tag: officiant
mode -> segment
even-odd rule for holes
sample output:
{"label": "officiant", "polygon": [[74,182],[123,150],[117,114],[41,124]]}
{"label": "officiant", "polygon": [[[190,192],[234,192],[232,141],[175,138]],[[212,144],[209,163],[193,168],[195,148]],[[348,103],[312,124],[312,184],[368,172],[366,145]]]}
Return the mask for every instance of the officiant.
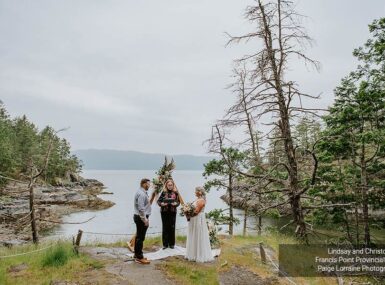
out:
{"label": "officiant", "polygon": [[170,248],[174,248],[175,244],[175,227],[177,211],[177,208],[180,204],[180,196],[177,187],[172,179],[168,179],[165,183],[163,189],[157,202],[160,207],[161,211],[162,227],[162,235],[163,249]]}

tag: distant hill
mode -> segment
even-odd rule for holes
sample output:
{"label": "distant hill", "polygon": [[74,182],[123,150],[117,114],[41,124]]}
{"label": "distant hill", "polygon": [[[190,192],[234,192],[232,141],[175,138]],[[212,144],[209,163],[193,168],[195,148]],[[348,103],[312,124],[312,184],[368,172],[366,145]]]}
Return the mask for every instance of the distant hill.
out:
{"label": "distant hill", "polygon": [[[156,170],[161,166],[164,160],[165,154],[155,154],[132,151],[109,150],[93,149],[89,149],[85,150],[78,150],[73,153],[82,160],[85,169],[108,170]],[[176,164],[177,170],[203,170],[204,166],[202,166],[214,157],[206,156],[181,155],[173,155]],[[171,154],[166,156],[171,157]]]}

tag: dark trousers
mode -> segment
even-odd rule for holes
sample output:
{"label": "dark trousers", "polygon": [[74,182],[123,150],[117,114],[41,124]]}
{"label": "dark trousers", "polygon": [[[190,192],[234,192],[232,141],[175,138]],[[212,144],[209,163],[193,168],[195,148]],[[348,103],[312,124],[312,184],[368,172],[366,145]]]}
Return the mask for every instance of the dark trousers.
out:
{"label": "dark trousers", "polygon": [[175,244],[175,230],[176,216],[176,212],[167,211],[163,211],[161,212],[162,224],[162,237],[163,247],[173,247]]}
{"label": "dark trousers", "polygon": [[143,243],[145,239],[146,231],[147,233],[148,226],[145,226],[144,222],[142,220],[139,215],[134,215],[134,221],[136,225],[136,236],[135,240],[134,257],[140,259],[144,258],[143,257]]}

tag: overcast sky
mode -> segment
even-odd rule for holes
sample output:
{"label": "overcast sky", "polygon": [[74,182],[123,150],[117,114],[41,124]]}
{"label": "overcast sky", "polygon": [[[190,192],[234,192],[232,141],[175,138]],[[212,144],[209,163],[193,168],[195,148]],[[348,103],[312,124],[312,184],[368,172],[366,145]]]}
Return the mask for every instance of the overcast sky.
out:
{"label": "overcast sky", "polygon": [[[75,149],[96,148],[133,150],[174,154],[205,154],[206,150],[201,143],[210,135],[210,127],[216,119],[220,118],[233,99],[230,91],[225,89],[230,82],[232,60],[240,56],[247,50],[253,49],[253,45],[224,47],[227,40],[224,31],[237,35],[252,28],[242,17],[245,7],[252,1],[230,0],[146,0],[102,1],[90,0],[42,1],[0,0],[0,98],[12,116],[25,114],[40,127],[50,125],[56,128],[71,127],[64,135]],[[303,90],[313,94],[323,94],[320,105],[327,107],[333,100],[333,89],[342,77],[354,68],[356,64],[351,54],[353,48],[362,45],[368,36],[367,26],[372,20],[385,15],[385,2],[381,0],[303,0],[298,2],[298,10],[310,18],[304,23],[317,44],[307,53],[321,62],[322,68],[320,73],[301,67],[295,62],[292,67],[294,78],[302,84]]]}

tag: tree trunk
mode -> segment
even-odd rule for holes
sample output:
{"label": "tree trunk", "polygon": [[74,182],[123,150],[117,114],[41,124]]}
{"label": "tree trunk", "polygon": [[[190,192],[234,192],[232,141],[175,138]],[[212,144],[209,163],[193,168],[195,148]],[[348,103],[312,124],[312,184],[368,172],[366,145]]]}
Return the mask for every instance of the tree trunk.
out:
{"label": "tree trunk", "polygon": [[281,133],[284,140],[284,147],[288,162],[287,166],[290,192],[291,192],[290,199],[290,203],[293,215],[294,222],[297,226],[296,235],[307,240],[307,236],[306,223],[305,224],[301,203],[301,196],[299,193],[297,164],[290,127],[290,120],[289,115],[285,106],[283,95],[281,90],[281,95],[277,96],[279,97],[280,118],[281,116],[280,125]]}
{"label": "tree trunk", "polygon": [[39,241],[38,232],[36,222],[35,212],[34,201],[34,191],[33,182],[30,182],[29,189],[29,203],[30,209],[31,227],[32,233],[33,243],[37,244]]}
{"label": "tree trunk", "polygon": [[344,213],[345,219],[344,218],[345,222],[346,230],[347,238],[349,241],[350,242],[353,244],[353,236],[352,238],[349,222],[349,217],[345,209]]}
{"label": "tree trunk", "polygon": [[307,242],[307,232],[302,209],[300,200],[300,196],[296,195],[294,195],[291,199],[291,205],[293,217],[294,221],[296,225],[296,229],[295,232],[297,236],[306,240]]}
{"label": "tree trunk", "polygon": [[247,232],[247,218],[248,214],[248,210],[247,206],[244,210],[244,216],[243,231],[243,236],[246,236]]}
{"label": "tree trunk", "polygon": [[[258,216],[258,235],[261,235],[262,233],[262,216],[260,213]],[[259,205],[261,205],[261,196],[259,193],[258,197]]]}
{"label": "tree trunk", "polygon": [[228,189],[229,195],[229,219],[230,217],[229,226],[229,235],[233,236],[233,223],[234,219],[233,212],[233,192],[232,194],[233,186],[233,178],[232,174],[229,174],[229,185]]}
{"label": "tree trunk", "polygon": [[[355,226],[355,242],[357,246],[360,244],[360,236],[359,238],[360,231],[359,226],[360,222],[359,211],[358,205],[360,204],[360,190],[357,188],[359,187],[354,186],[354,195],[355,201],[354,208]],[[354,156],[351,160],[352,163],[351,164],[353,168],[355,165],[355,160]]]}
{"label": "tree trunk", "polygon": [[[264,10],[264,7],[261,1],[258,1],[261,12],[265,32],[264,39],[266,48],[268,52],[268,60],[269,60],[273,76],[274,88],[276,92],[276,98],[279,111],[279,126],[283,140],[285,152],[287,159],[287,166],[289,185],[291,195],[290,196],[290,203],[294,221],[297,226],[296,235],[307,240],[307,233],[302,210],[299,191],[298,178],[298,170],[291,131],[290,120],[290,115],[286,103],[285,96],[291,96],[289,88],[289,94],[285,94],[282,85],[282,79],[281,70],[279,66],[282,62],[282,57],[277,66],[277,60],[275,56],[276,51],[273,47],[273,42],[271,29],[268,22],[267,16]],[[279,0],[278,3],[279,23],[281,23],[280,12],[281,4]]]}
{"label": "tree trunk", "polygon": [[371,242],[370,232],[369,221],[369,216],[368,201],[367,190],[368,188],[367,175],[365,157],[365,146],[363,142],[362,146],[361,161],[361,187],[362,209],[363,213],[364,233],[364,242],[365,246],[370,246]]}
{"label": "tree trunk", "polygon": [[356,197],[356,201],[357,203],[355,205],[355,221],[356,237],[356,245],[359,245],[360,240],[359,239],[359,220],[358,203],[358,194],[356,190],[355,193]]}

